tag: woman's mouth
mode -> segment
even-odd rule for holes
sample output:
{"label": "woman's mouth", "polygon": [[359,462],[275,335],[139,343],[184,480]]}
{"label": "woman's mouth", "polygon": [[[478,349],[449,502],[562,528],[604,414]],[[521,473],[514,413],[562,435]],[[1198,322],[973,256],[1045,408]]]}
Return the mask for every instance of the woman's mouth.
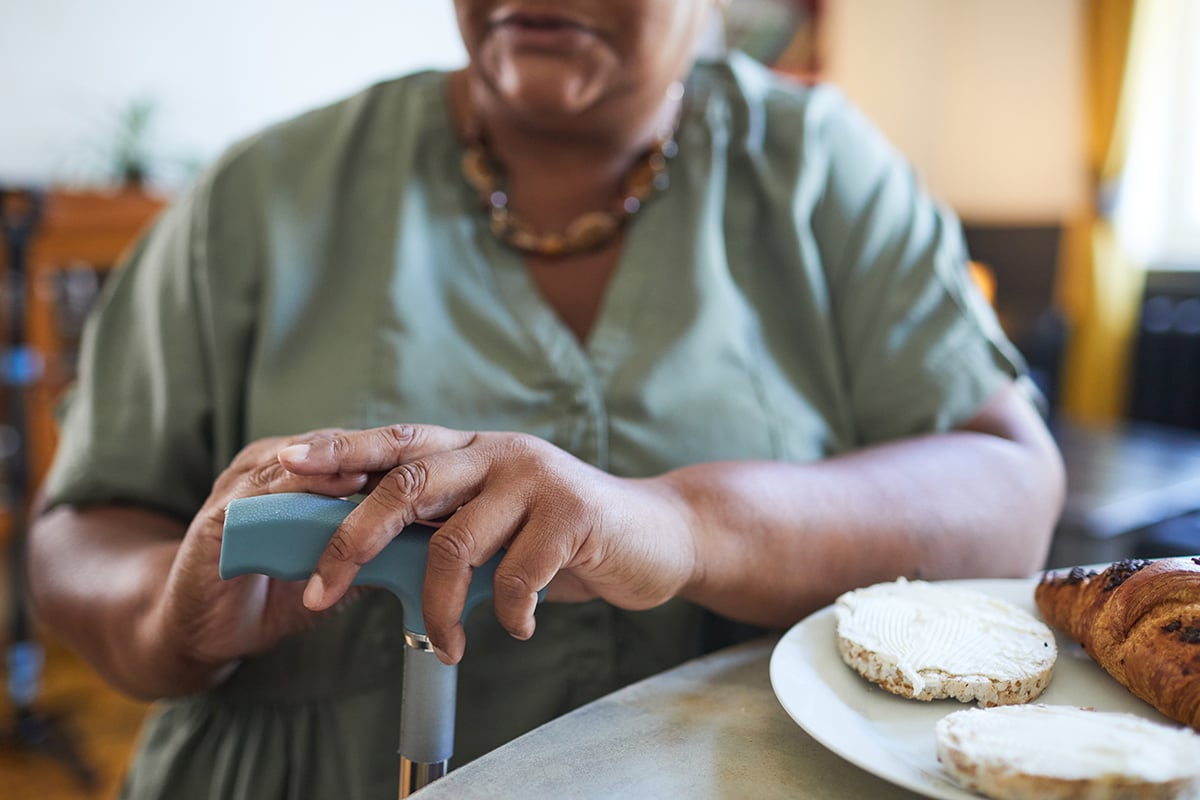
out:
{"label": "woman's mouth", "polygon": [[551,11],[516,11],[499,14],[492,24],[493,32],[508,39],[519,48],[538,50],[565,51],[576,49],[586,37],[594,35],[593,30],[581,22],[565,15]]}

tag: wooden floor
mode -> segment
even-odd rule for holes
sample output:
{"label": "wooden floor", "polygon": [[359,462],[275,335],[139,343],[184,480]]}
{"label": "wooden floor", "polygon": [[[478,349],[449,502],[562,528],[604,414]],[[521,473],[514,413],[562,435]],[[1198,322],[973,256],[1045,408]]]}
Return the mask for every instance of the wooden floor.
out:
{"label": "wooden floor", "polygon": [[[43,748],[33,748],[20,744],[13,735],[15,718],[13,708],[5,691],[0,691],[0,795],[7,800],[107,800],[116,796],[139,728],[149,706],[135,702],[111,689],[83,662],[61,644],[43,635],[42,640],[46,649],[41,691],[33,708],[38,716],[49,718],[55,723],[51,729],[66,732],[96,776],[95,788],[88,792],[63,764],[46,753]],[[6,567],[0,574],[0,621],[9,620],[9,587]],[[0,627],[0,648],[8,649],[9,631]],[[0,674],[7,680],[6,667],[0,661]]]}

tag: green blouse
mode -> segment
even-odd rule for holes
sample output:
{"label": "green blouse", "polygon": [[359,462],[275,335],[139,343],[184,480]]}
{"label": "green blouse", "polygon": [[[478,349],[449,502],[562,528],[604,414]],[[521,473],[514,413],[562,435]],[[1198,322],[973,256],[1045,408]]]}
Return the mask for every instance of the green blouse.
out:
{"label": "green blouse", "polygon": [[[258,438],[333,426],[360,428],[402,421],[533,433],[613,474],[646,477],[689,463],[729,459],[814,460],[875,442],[956,426],[1021,368],[993,315],[966,278],[964,245],[956,220],[932,202],[903,160],[835,89],[796,87],[737,55],[692,70],[669,188],[637,214],[591,335],[580,343],[538,292],[520,257],[495,241],[458,166],[461,152],[448,111],[445,72],[405,76],[268,130],[237,146],[165,214],[110,283],[87,331],[78,379],[47,488],[53,504],[135,503],[189,521],[239,447]],[[394,797],[403,639],[397,600],[375,591],[321,626],[243,664],[219,689],[159,704],[144,732],[126,789],[132,797]],[[503,634],[486,604],[468,619],[468,650],[460,672],[456,760],[459,764],[587,701],[700,653],[706,645],[706,613],[680,600],[651,611],[627,613],[600,603],[543,606],[534,638],[522,644]]]}

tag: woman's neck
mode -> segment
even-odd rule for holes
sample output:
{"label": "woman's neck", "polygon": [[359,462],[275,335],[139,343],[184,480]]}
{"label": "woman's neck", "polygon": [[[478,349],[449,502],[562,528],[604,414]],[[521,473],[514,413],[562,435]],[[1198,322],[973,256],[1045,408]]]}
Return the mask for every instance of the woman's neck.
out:
{"label": "woman's neck", "polygon": [[504,168],[513,209],[540,227],[549,228],[568,223],[581,212],[611,205],[629,168],[670,127],[678,114],[680,100],[676,94],[654,92],[650,97],[633,96],[605,102],[579,116],[558,120],[548,117],[530,119],[503,106],[498,97],[464,70],[452,76],[451,97],[461,130],[466,134],[484,135],[490,155]]}

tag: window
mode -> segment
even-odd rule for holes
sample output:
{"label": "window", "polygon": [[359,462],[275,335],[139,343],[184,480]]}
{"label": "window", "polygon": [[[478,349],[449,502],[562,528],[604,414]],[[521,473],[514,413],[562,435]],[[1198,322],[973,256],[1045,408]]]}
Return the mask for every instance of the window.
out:
{"label": "window", "polygon": [[1142,28],[1135,31],[1127,101],[1121,112],[1130,115],[1126,162],[1117,192],[1113,217],[1119,238],[1130,255],[1143,266],[1159,270],[1179,269],[1200,270],[1200,4],[1191,0],[1168,0],[1153,3]]}

